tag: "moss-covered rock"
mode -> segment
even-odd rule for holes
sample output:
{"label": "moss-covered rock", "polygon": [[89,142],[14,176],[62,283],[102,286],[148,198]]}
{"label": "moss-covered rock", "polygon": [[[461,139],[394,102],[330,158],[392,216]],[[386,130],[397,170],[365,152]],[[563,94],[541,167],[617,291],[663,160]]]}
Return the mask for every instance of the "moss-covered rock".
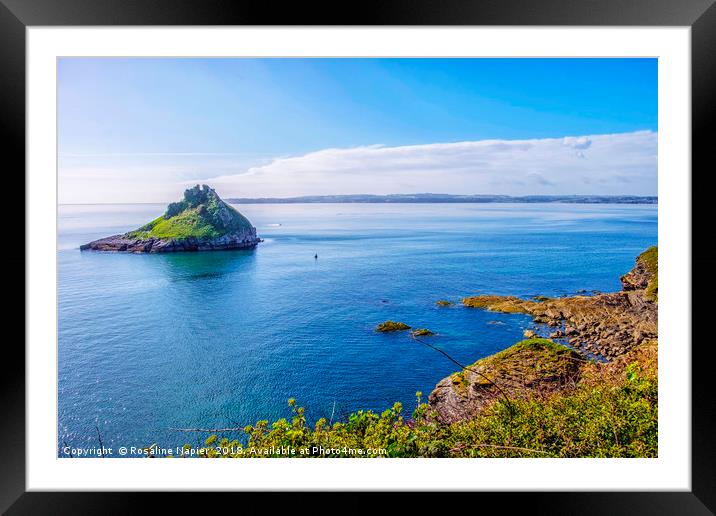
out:
{"label": "moss-covered rock", "polygon": [[442,307],[446,307],[451,306],[455,304],[450,301],[446,300],[439,300],[434,303],[438,306]]}
{"label": "moss-covered rock", "polygon": [[462,299],[463,305],[470,308],[478,308],[507,313],[529,313],[529,304],[534,302],[526,301],[514,296],[482,295],[477,296],[467,297]]}
{"label": "moss-covered rock", "polygon": [[381,332],[391,332],[402,331],[411,329],[410,326],[402,322],[397,322],[388,320],[382,323],[381,323],[376,327],[376,331]]}
{"label": "moss-covered rock", "polygon": [[499,353],[482,359],[438,383],[429,398],[429,403],[439,421],[449,423],[473,418],[485,407],[505,395],[512,399],[525,399],[535,396],[545,396],[577,381],[583,359],[578,353],[567,347],[547,339],[531,338],[519,342]]}
{"label": "moss-covered rock", "polygon": [[419,328],[412,331],[412,335],[417,337],[422,336],[430,336],[434,335],[434,332],[426,328]]}

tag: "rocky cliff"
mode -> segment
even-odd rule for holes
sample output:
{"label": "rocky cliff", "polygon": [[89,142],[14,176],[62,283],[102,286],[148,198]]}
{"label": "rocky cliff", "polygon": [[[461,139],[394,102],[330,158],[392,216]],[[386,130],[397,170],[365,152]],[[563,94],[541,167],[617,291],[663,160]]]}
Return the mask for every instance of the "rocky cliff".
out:
{"label": "rocky cliff", "polygon": [[619,292],[589,296],[578,296],[554,299],[541,297],[539,301],[521,299],[517,297],[486,295],[463,298],[463,304],[468,307],[500,312],[530,314],[535,322],[545,324],[553,328],[552,338],[565,338],[570,346],[583,352],[608,358],[613,358],[626,352],[643,341],[657,337],[658,325],[658,273],[657,269],[658,253],[656,246],[637,256],[635,267],[621,278],[623,290]]}
{"label": "rocky cliff", "polygon": [[124,234],[107,237],[80,246],[80,250],[119,251],[142,253],[216,250],[252,248],[262,241],[256,236],[256,230],[247,219],[236,210],[221,199],[215,191],[206,185],[198,185],[185,191],[183,200],[171,203],[163,215],[136,230]]}
{"label": "rocky cliff", "polygon": [[511,313],[523,313],[531,315],[537,324],[545,324],[553,328],[551,338],[562,340],[566,345],[544,339],[530,339],[521,342],[496,355],[480,360],[467,368],[440,381],[429,397],[429,403],[439,421],[449,423],[471,418],[500,396],[517,399],[548,395],[577,383],[585,366],[597,367],[586,358],[593,355],[613,360],[631,353],[637,353],[643,345],[654,345],[658,336],[658,252],[656,247],[652,247],[637,257],[635,267],[621,278],[623,290],[619,292],[589,296],[579,296],[553,299],[543,298],[539,301],[521,299],[516,297],[487,295],[464,298],[463,303],[466,307]]}
{"label": "rocky cliff", "polygon": [[449,424],[473,417],[485,407],[500,398],[521,399],[537,394],[546,395],[562,388],[567,384],[574,384],[579,376],[580,355],[571,349],[546,339],[535,338],[522,341],[499,353],[480,360],[465,370],[455,373],[439,382],[429,397],[429,402],[440,422]]}

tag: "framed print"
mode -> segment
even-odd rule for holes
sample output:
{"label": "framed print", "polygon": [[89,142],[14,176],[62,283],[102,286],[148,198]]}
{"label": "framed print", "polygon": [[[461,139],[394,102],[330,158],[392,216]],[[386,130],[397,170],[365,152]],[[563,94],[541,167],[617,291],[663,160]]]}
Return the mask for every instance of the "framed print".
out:
{"label": "framed print", "polygon": [[531,492],[518,498],[554,513],[707,514],[715,508],[709,342],[701,334],[714,263],[705,188],[693,188],[705,165],[712,123],[716,9],[709,0],[679,4],[558,2],[449,3],[438,9],[419,1],[408,10],[393,1],[346,17],[308,9],[273,12],[192,2],[134,4],[2,0],[3,142],[14,161],[7,192],[25,192],[25,349],[7,346],[2,507],[10,513],[125,511],[142,500],[133,491],[410,491]]}

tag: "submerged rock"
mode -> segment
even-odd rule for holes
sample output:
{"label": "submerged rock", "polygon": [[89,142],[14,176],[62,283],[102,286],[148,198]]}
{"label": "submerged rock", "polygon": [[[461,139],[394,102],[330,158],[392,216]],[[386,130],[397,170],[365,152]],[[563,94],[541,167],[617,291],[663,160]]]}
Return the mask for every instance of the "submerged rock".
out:
{"label": "submerged rock", "polygon": [[377,326],[376,331],[381,332],[391,332],[409,330],[411,327],[404,323],[389,320],[382,323]]}
{"label": "submerged rock", "polygon": [[256,230],[246,218],[222,200],[215,191],[206,185],[198,186],[185,190],[184,197],[181,201],[169,204],[164,215],[133,231],[100,239],[80,246],[80,250],[117,251],[140,253],[148,253],[237,249],[253,248],[262,241],[256,234]]}

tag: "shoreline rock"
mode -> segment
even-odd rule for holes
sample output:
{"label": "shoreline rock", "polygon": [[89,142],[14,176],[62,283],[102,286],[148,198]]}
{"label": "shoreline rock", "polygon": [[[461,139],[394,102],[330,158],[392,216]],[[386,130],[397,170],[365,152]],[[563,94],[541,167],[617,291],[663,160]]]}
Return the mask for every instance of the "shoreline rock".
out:
{"label": "shoreline rock", "polygon": [[398,322],[390,320],[388,320],[376,326],[376,331],[384,333],[401,331],[410,330],[411,328],[410,326],[402,322]]}
{"label": "shoreline rock", "polygon": [[[553,329],[552,338],[566,338],[570,346],[587,354],[600,356],[610,359],[625,353],[643,341],[658,338],[658,302],[656,297],[658,281],[656,265],[659,253],[654,247],[638,256],[633,270],[621,277],[624,290],[612,293],[558,298],[545,298],[539,301],[527,300],[512,296],[483,295],[464,298],[462,303],[467,307],[484,309],[490,311],[508,313],[522,313],[531,315],[536,323],[545,324]],[[646,266],[643,257],[647,254],[654,262],[654,266]]]}
{"label": "shoreline rock", "polygon": [[657,247],[651,247],[637,257],[635,267],[620,278],[623,291],[638,291],[643,290],[648,298],[653,301],[657,301],[658,295],[658,251]]}
{"label": "shoreline rock", "polygon": [[658,305],[642,291],[624,291],[615,293],[554,299],[539,302],[522,300],[511,296],[477,296],[463,299],[464,306],[485,309],[489,311],[509,313],[524,313],[532,316],[534,321],[554,328],[554,338],[567,338],[570,345],[575,348],[610,359],[622,354],[645,340],[656,338],[658,333]]}
{"label": "shoreline rock", "polygon": [[479,360],[474,364],[440,381],[429,396],[428,401],[438,421],[447,424],[475,417],[488,405],[506,395],[511,399],[520,399],[535,395],[546,396],[568,385],[572,385],[578,380],[580,369],[580,354],[566,347],[546,339],[533,338],[521,341],[503,351]]}
{"label": "shoreline rock", "polygon": [[171,252],[186,252],[216,250],[252,249],[264,240],[256,237],[255,228],[253,234],[230,234],[215,238],[204,238],[190,237],[183,239],[163,239],[151,237],[147,239],[129,238],[126,234],[107,237],[80,246],[80,250],[89,250],[110,252],[148,253]]}

